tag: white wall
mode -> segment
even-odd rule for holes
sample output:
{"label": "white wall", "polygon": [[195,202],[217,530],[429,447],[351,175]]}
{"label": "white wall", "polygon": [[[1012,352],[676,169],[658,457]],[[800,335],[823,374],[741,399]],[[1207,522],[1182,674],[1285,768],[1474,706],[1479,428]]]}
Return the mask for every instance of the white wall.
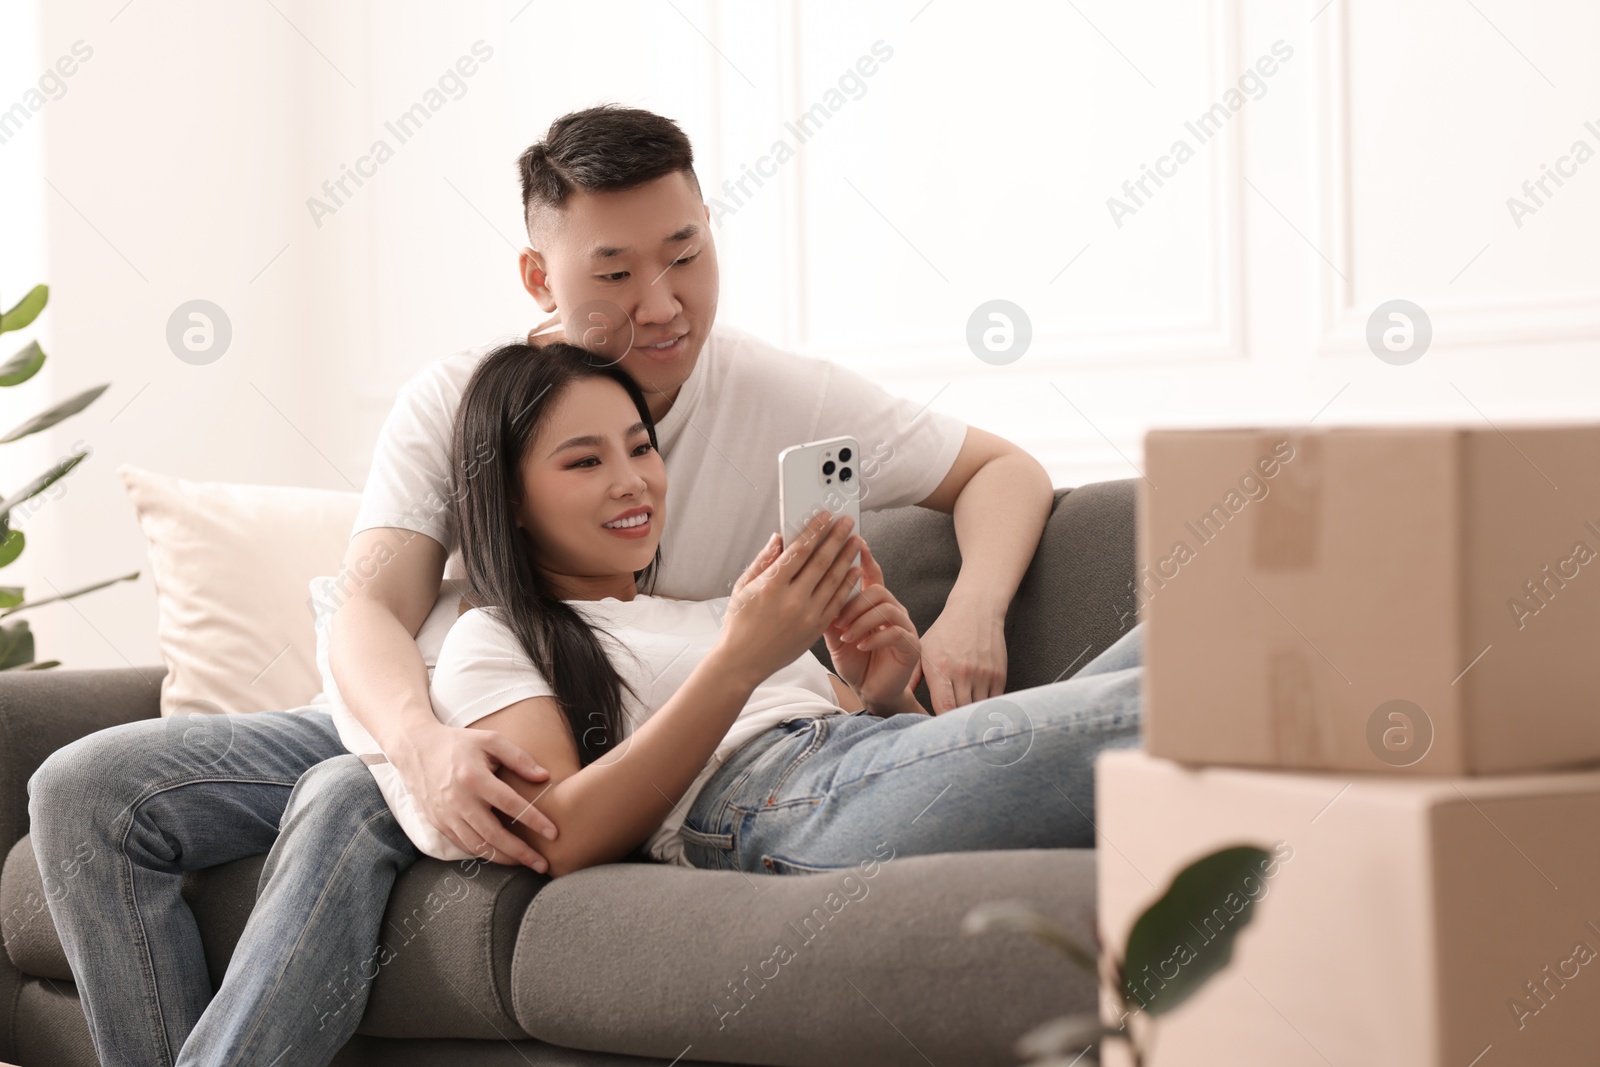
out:
{"label": "white wall", "polygon": [[[42,128],[30,113],[20,126],[0,115],[0,250],[0,310],[8,309],[35,285],[43,282],[45,247],[43,195],[47,188],[39,178],[42,149]],[[27,71],[36,77],[39,64],[35,48],[38,36],[37,13],[31,5],[22,5],[0,24],[0,72]],[[50,382],[55,367],[49,361],[27,388],[0,388],[0,435],[49,404],[39,399],[56,395]],[[34,437],[0,447],[6,474],[0,495],[16,491],[22,481],[50,465],[49,442]],[[21,337],[38,340],[47,352],[54,348],[49,316]],[[26,342],[13,332],[0,339],[0,360],[7,359]],[[0,76],[0,91],[9,95],[0,99],[0,107],[9,107],[21,93],[10,93],[20,79]],[[0,574],[0,585],[15,585],[14,569]]]}
{"label": "white wall", "polygon": [[[686,0],[663,3],[316,4],[303,0],[217,5],[195,2],[37,2],[38,43],[29,62],[0,71],[0,108],[80,39],[95,53],[27,128],[41,147],[31,165],[15,140],[0,146],[2,189],[36,184],[45,219],[34,253],[8,219],[0,298],[38,273],[55,287],[43,330],[56,361],[46,388],[55,397],[102,379],[116,383],[97,405],[43,441],[31,463],[5,453],[7,486],[83,438],[96,450],[65,496],[29,519],[33,546],[5,582],[75,584],[142,566],[143,546],[113,469],[123,461],[190,478],[358,488],[394,389],[430,358],[530,322],[536,311],[514,276],[521,224],[514,159],[561,112],[610,99],[673,115],[695,141],[703,187],[727,207],[719,221],[723,318],[795,348],[845,361],[899,391],[1023,443],[1062,485],[1135,475],[1143,430],[1153,425],[1586,417],[1598,393],[1600,161],[1583,164],[1518,227],[1505,202],[1582,140],[1600,151],[1600,78],[1591,57],[1600,11],[1574,0],[1536,2],[1161,0],[1152,5],[953,0],[752,5]],[[78,667],[156,662],[149,578],[34,615],[44,650]],[[306,202],[359,158],[479,40],[494,53],[335,213],[315,219]],[[163,340],[168,314],[196,296],[221,304],[235,329],[229,353],[205,368],[177,361]],[[1429,352],[1405,367],[1377,360],[1362,340],[1371,310],[1396,297],[1422,305],[1435,331]],[[964,337],[972,310],[995,297],[1018,303],[1033,321],[1032,347],[1008,366],[979,361]],[[1195,151],[1118,226],[1106,202],[1181,139]],[[1203,144],[1188,128],[1281,40],[1273,71]],[[804,143],[784,125],[820,103],[829,117]],[[758,165],[772,175],[741,194],[723,187]],[[776,167],[764,162],[780,138],[799,151]]]}

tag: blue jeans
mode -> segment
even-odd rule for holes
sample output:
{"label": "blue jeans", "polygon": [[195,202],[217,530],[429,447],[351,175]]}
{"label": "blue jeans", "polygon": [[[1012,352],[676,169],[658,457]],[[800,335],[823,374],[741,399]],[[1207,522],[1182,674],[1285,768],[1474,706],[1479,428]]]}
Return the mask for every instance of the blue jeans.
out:
{"label": "blue jeans", "polygon": [[1139,744],[1143,624],[1132,628],[1070,679],[965,705],[936,717],[904,712],[882,719],[865,712],[786,721],[742,746],[708,781],[686,815],[681,833],[687,858],[695,867],[789,874],[839,870],[875,858],[972,850],[1081,847],[1094,845],[1093,763],[1098,752]]}
{"label": "blue jeans", "polygon": [[[49,898],[50,912],[69,961],[101,1063],[134,1067],[204,1064],[326,1064],[355,1031],[365,1007],[372,969],[348,964],[372,957],[393,881],[419,855],[394,819],[369,771],[340,742],[328,712],[311,707],[288,711],[148,720],[99,731],[51,754],[28,782],[32,842],[40,868],[63,887]],[[180,894],[183,873],[267,852],[255,906],[214,996],[194,915]]]}

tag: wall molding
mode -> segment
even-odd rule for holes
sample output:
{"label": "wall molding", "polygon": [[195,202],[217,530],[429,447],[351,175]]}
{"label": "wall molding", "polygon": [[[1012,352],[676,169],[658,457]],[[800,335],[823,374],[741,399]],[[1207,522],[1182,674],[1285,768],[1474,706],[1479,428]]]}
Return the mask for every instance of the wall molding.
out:
{"label": "wall molding", "polygon": [[[1343,275],[1322,268],[1315,351],[1317,356],[1367,355],[1366,322],[1375,306],[1356,306],[1354,290],[1356,278],[1352,159],[1353,117],[1351,113],[1352,50],[1347,2],[1329,5],[1316,27],[1317,86],[1317,167],[1315,190],[1319,244]],[[1600,294],[1553,293],[1548,296],[1497,300],[1433,300],[1418,292],[1433,329],[1432,344],[1456,347],[1562,343],[1593,340],[1600,332]]]}
{"label": "wall molding", "polygon": [[[1051,359],[1052,369],[1142,369],[1245,360],[1244,297],[1245,290],[1243,157],[1249,108],[1215,137],[1207,164],[1211,194],[1212,251],[1219,268],[1212,277],[1209,316],[1205,322],[1119,330],[1084,331],[1066,330],[1035,333],[1029,351]],[[803,157],[795,163],[794,195],[783,204],[785,241],[799,265],[786,278],[785,319],[791,349],[822,358],[846,362],[854,356],[870,356],[874,371],[897,375],[918,374],[933,354],[959,354],[961,341],[944,333],[913,333],[887,343],[818,341],[812,333],[809,294],[806,290],[807,224],[805,190],[812,179],[809,161]],[[1242,0],[1206,0],[1210,31],[1206,83],[1210,101],[1218,101],[1238,76],[1243,26]],[[782,55],[784,69],[779,81],[786,87],[785,114],[797,113],[803,100],[802,28],[796,0],[786,0],[785,9],[794,45]]]}

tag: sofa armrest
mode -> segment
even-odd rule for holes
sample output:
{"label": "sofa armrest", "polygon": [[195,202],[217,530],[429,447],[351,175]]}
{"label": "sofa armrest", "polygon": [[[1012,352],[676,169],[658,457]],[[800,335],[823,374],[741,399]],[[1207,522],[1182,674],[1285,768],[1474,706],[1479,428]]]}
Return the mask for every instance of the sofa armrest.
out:
{"label": "sofa armrest", "polygon": [[103,728],[159,716],[161,682],[166,670],[164,666],[94,670],[0,671],[0,855],[28,832],[26,781],[51,753],[71,742]]}

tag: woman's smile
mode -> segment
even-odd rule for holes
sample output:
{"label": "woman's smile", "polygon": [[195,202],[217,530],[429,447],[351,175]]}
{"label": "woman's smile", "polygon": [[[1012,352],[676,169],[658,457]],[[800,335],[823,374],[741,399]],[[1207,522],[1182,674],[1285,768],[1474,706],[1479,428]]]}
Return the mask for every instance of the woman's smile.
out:
{"label": "woman's smile", "polygon": [[643,506],[627,510],[606,523],[602,524],[602,528],[616,536],[631,539],[647,537],[651,533],[653,517],[651,507]]}

